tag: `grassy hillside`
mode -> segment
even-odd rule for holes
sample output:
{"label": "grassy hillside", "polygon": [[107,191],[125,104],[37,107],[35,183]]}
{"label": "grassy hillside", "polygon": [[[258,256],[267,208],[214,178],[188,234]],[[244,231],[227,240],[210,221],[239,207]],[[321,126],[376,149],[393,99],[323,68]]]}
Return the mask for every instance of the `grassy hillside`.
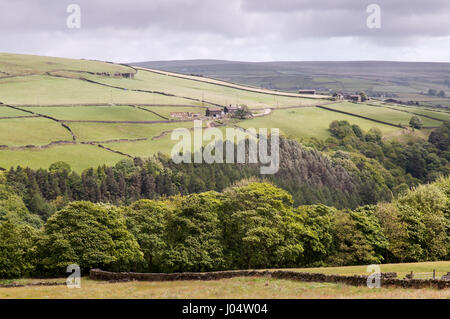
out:
{"label": "grassy hillside", "polygon": [[[350,115],[317,108],[314,106],[333,103],[325,96],[303,96],[231,84],[206,78],[161,72],[96,61],[66,59],[25,55],[0,54],[0,104],[0,140],[0,168],[6,169],[11,166],[24,165],[35,168],[46,167],[57,160],[64,160],[78,170],[101,164],[110,164],[123,158],[137,156],[149,156],[158,152],[169,153],[174,143],[170,138],[170,132],[178,127],[192,128],[192,122],[182,122],[170,116],[172,112],[188,112],[204,114],[207,106],[247,105],[253,113],[266,114],[249,120],[220,123],[226,125],[237,125],[246,128],[279,128],[284,135],[300,138],[325,138],[329,136],[328,127],[332,120],[346,120],[366,130],[376,126],[387,136],[396,136],[401,132],[399,128]],[[448,113],[419,108],[415,109],[394,105],[380,107],[341,103],[329,107],[395,124],[407,124],[412,113],[421,115],[425,126],[437,126],[449,117]],[[260,69],[260,65],[251,67],[241,64],[241,72],[248,72],[249,76]],[[116,73],[135,73],[134,78],[103,75]],[[230,64],[224,62],[221,66],[213,65],[219,71]],[[266,64],[269,74],[275,66]]]}
{"label": "grassy hillside", "polygon": [[388,133],[399,130],[398,128],[378,123],[344,114],[329,111],[313,107],[307,108],[289,109],[276,111],[267,116],[244,121],[238,124],[244,128],[255,127],[280,128],[281,133],[287,136],[298,137],[316,137],[322,139],[329,137],[328,126],[334,120],[346,120],[354,124],[358,124],[363,130],[367,130],[373,127],[378,127],[384,133]]}
{"label": "grassy hillside", "polygon": [[190,74],[196,74],[228,81],[272,89],[285,90],[294,92],[301,88],[317,89],[322,91],[335,90],[351,92],[362,90],[376,94],[386,94],[400,97],[406,99],[414,99],[430,105],[450,105],[450,99],[441,99],[428,96],[420,93],[426,93],[428,89],[443,90],[450,96],[450,80],[448,76],[450,69],[450,63],[424,63],[402,62],[368,61],[346,62],[339,61],[333,62],[244,62],[209,60],[187,60],[185,61],[159,61],[136,63],[134,65]]}
{"label": "grassy hillside", "polygon": [[60,70],[89,71],[87,72],[134,72],[132,68],[125,66],[110,63],[86,60],[79,60],[51,57],[3,53],[0,53],[1,69],[0,76],[14,76],[21,75],[42,74],[48,72]]}
{"label": "grassy hillside", "polygon": [[[445,120],[450,120],[450,114],[427,111],[421,111],[415,112],[414,109],[408,109],[400,107],[394,108],[387,107],[383,105],[376,106],[361,104],[349,103],[344,103],[326,105],[330,108],[349,113],[363,116],[396,125],[398,124],[406,126],[409,126],[409,121],[414,113],[427,115],[431,117],[435,116],[436,120],[431,118],[422,116],[421,118],[424,126],[439,126]],[[441,121],[436,119],[441,119]]]}

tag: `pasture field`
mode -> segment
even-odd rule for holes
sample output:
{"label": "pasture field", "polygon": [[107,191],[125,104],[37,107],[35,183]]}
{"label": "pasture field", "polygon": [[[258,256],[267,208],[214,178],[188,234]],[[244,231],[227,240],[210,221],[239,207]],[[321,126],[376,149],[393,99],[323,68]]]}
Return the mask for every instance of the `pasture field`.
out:
{"label": "pasture field", "polygon": [[248,91],[241,89],[233,88],[210,83],[203,82],[175,77],[156,73],[143,70],[139,70],[134,79],[124,79],[104,77],[89,75],[86,78],[110,85],[123,87],[129,89],[138,89],[162,92],[175,95],[181,97],[186,97],[210,102],[222,105],[246,105],[250,108],[272,108],[288,106],[308,105],[320,104],[329,101],[325,99],[313,98],[287,97]]}
{"label": "pasture field", "polygon": [[0,120],[0,145],[16,146],[35,145],[42,145],[47,144],[53,141],[71,141],[72,137],[69,131],[64,128],[59,124],[49,119],[36,117],[37,118],[7,119]]}
{"label": "pasture field", "polygon": [[139,103],[148,104],[187,104],[200,105],[202,102],[196,102],[185,99],[153,93],[131,91],[108,87],[76,79],[61,78],[42,75],[33,75],[24,77],[6,78],[0,79],[0,102],[19,105],[26,104],[46,106],[47,105],[70,104],[102,104],[106,103],[127,104]]}
{"label": "pasture field", "polygon": [[445,111],[436,111],[430,110],[426,108],[420,107],[407,106],[395,105],[389,105],[390,108],[394,108],[402,111],[407,112],[418,114],[420,114],[438,119],[445,121],[449,121],[450,119],[450,113],[449,113]]}
{"label": "pasture field", "polygon": [[[148,139],[144,141],[128,142],[121,142],[103,143],[104,146],[112,149],[132,156],[146,158],[144,157],[149,157],[159,152],[167,154],[170,154],[173,147],[180,140],[171,140],[171,131],[167,130],[165,134],[158,138],[152,139]],[[188,122],[184,124],[179,123],[177,128],[188,128],[193,127],[192,123]],[[226,131],[227,127],[219,127],[219,129],[222,133],[223,140],[227,139]],[[236,141],[239,141],[246,136],[243,131],[242,134],[237,136]],[[198,150],[192,143],[190,147],[192,153]],[[203,141],[202,146],[205,146],[212,141]],[[191,130],[191,138],[193,142],[193,130]],[[203,127],[205,130],[205,123],[204,121]],[[189,145],[185,146],[189,149]]]}
{"label": "pasture field", "polygon": [[76,135],[79,141],[106,141],[114,139],[125,139],[148,138],[156,137],[165,131],[170,131],[177,128],[188,128],[193,127],[193,122],[184,122],[164,123],[152,124],[108,123],[80,123],[69,123],[72,130]]}
{"label": "pasture field", "polygon": [[366,131],[373,127],[377,127],[385,134],[401,130],[395,127],[378,123],[352,116],[313,107],[306,107],[293,109],[277,110],[266,116],[240,122],[239,126],[246,128],[257,128],[261,127],[274,128],[279,128],[281,133],[286,136],[307,138],[314,137],[321,139],[325,139],[331,135],[328,131],[330,123],[334,120],[346,120],[352,124],[356,124]]}
{"label": "pasture field", "polygon": [[109,121],[160,121],[164,119],[153,113],[142,110],[131,106],[122,105],[120,106],[92,106],[70,107],[66,106],[64,107],[23,107],[23,109],[53,117],[59,120],[86,120]]}
{"label": "pasture field", "polygon": [[0,71],[9,75],[18,75],[42,73],[58,70],[70,70],[94,72],[120,72],[124,73],[131,72],[135,72],[132,68],[120,65],[100,61],[82,60],[71,59],[30,55],[18,54],[0,53]]}
{"label": "pasture field", "polygon": [[221,86],[225,86],[233,88],[240,89],[248,90],[254,92],[261,93],[276,94],[280,96],[285,96],[317,99],[321,97],[314,94],[303,94],[273,90],[255,86],[249,86],[235,83],[228,81],[224,81],[212,78],[201,76],[186,74],[182,73],[170,72],[154,69],[148,68],[138,68],[139,70],[143,70],[148,71],[166,76],[172,76],[177,78],[193,80],[211,84],[215,84]]}
{"label": "pasture field", "polygon": [[93,145],[86,145],[79,144],[75,145],[66,145],[56,146],[46,149],[30,149],[17,151],[9,150],[0,150],[0,167],[7,169],[18,166],[27,167],[34,169],[47,168],[53,163],[57,161],[63,161],[69,164],[73,170],[80,173],[85,169],[91,167],[95,167],[103,165],[108,165],[112,166],[121,160],[126,158],[125,156],[108,151]]}
{"label": "pasture field", "polygon": [[170,132],[168,134],[159,139],[154,139],[156,140],[149,139],[142,141],[129,142],[113,143],[103,143],[102,145],[116,151],[118,151],[131,156],[144,158],[149,157],[159,152],[166,154],[170,154],[172,147],[178,142],[170,140]]}
{"label": "pasture field", "polygon": [[[353,103],[346,102],[342,103],[336,104],[331,104],[327,105],[327,107],[346,112],[354,114],[359,115],[393,124],[399,124],[408,126],[411,118],[414,114],[408,114],[408,113],[381,106],[373,106],[365,104],[359,104]],[[422,120],[424,126],[438,126],[443,123],[426,117],[419,116]]]}
{"label": "pasture field", "polygon": [[[83,299],[96,298],[118,298],[154,299],[163,298],[206,299],[210,298],[225,299],[247,298],[252,299],[278,298],[295,299],[326,298],[450,298],[450,290],[424,289],[407,289],[382,287],[378,289],[370,289],[366,287],[357,287],[332,283],[305,282],[275,279],[267,277],[242,277],[211,281],[177,281],[155,282],[140,282],[110,283],[91,280],[87,277],[81,277],[81,289],[69,289],[65,286],[42,286],[11,288],[0,288],[0,298],[44,298],[48,299],[59,298],[79,298]],[[438,275],[445,273],[450,270],[450,261],[444,262],[430,262],[381,265],[381,271],[385,272],[392,271],[397,272],[401,278],[412,270],[416,272],[429,272],[436,268]],[[347,267],[334,267],[295,269],[295,271],[316,272],[341,275],[366,274],[366,266],[351,266]],[[2,281],[0,283],[7,283],[14,282],[23,284],[40,281],[59,282],[65,282],[65,278],[57,279],[26,279]]]}
{"label": "pasture field", "polygon": [[8,107],[0,105],[0,118],[3,117],[9,117],[26,116],[30,116],[31,114],[18,110]]}

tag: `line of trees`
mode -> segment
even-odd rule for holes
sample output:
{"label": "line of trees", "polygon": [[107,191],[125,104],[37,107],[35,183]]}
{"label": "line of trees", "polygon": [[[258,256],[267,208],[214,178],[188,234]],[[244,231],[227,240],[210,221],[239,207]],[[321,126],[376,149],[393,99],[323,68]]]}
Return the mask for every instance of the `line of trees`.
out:
{"label": "line of trees", "polygon": [[[390,189],[396,194],[401,193],[401,190],[422,183],[434,181],[439,175],[447,176],[450,172],[449,166],[450,154],[448,147],[450,143],[450,122],[444,122],[442,126],[431,133],[427,141],[419,140],[411,141],[403,144],[394,140],[384,140],[379,129],[373,128],[365,132],[357,125],[352,125],[346,121],[333,121],[330,125],[330,131],[333,136],[322,142],[315,139],[314,146],[319,150],[330,153],[331,152],[336,156],[343,157],[342,152],[345,152],[347,157],[352,158],[362,155],[370,160],[374,160],[386,170],[389,176],[386,182]],[[355,163],[357,160],[351,160]]]}
{"label": "line of trees", "polygon": [[383,140],[381,132],[375,128],[365,132],[357,125],[352,125],[346,121],[335,121],[330,124],[331,137],[324,141],[313,139],[305,147],[292,139],[280,139],[280,169],[274,176],[259,176],[259,167],[254,164],[174,164],[169,157],[161,154],[149,159],[123,160],[113,166],[103,166],[88,169],[80,174],[72,171],[69,165],[62,162],[54,163],[47,169],[34,170],[20,167],[13,168],[3,173],[4,184],[8,185],[23,201],[26,207],[31,213],[39,215],[43,221],[47,220],[53,213],[72,201],[89,201],[95,203],[107,203],[117,205],[128,205],[140,199],[157,199],[178,194],[184,195],[212,190],[220,192],[239,180],[252,177],[258,180],[267,180],[292,194],[295,205],[307,205],[320,203],[330,206],[353,209],[359,206],[391,200],[395,196],[412,187],[425,182],[431,182],[441,175],[446,176],[450,173],[449,163],[450,125],[447,121],[443,126],[431,133],[428,141],[417,141],[405,145],[394,141]]}
{"label": "line of trees", "polygon": [[[450,259],[450,178],[440,178],[436,183],[420,186],[388,203],[362,206],[354,210],[341,210],[320,204],[295,207],[289,193],[271,184],[244,181],[220,193],[211,191],[183,196],[179,195],[157,200],[139,200],[127,206],[117,206],[80,201],[71,202],[49,218],[43,227],[36,226],[33,221],[20,216],[14,221],[0,222],[0,278],[15,278],[23,276],[54,276],[63,275],[68,264],[79,264],[84,272],[95,267],[113,271],[171,272],[237,269],[368,264],[386,262],[404,262],[444,260]],[[4,193],[0,200],[8,200]]]}
{"label": "line of trees", "polygon": [[[311,148],[304,147],[294,140],[280,139],[280,168],[276,175],[270,176],[260,176],[258,164],[174,164],[168,156],[160,154],[149,159],[122,160],[114,166],[103,166],[88,169],[80,174],[71,170],[68,164],[61,162],[54,163],[48,169],[12,168],[4,173],[5,184],[11,187],[23,200],[29,211],[38,215],[45,221],[56,211],[72,201],[82,200],[97,203],[107,203],[117,205],[128,205],[140,199],[152,199],[179,194],[184,195],[212,190],[219,192],[239,180],[252,177],[261,180],[265,179],[289,191],[293,196],[296,205],[322,203],[340,208],[346,207],[354,208],[359,205],[376,203],[380,200],[390,200],[392,195],[384,176],[376,179],[374,175],[385,176],[384,168],[375,163],[369,164],[369,160],[363,157],[357,161],[365,162],[374,169],[361,166],[350,168],[321,152]],[[373,189],[370,196],[362,190],[367,188]]]}

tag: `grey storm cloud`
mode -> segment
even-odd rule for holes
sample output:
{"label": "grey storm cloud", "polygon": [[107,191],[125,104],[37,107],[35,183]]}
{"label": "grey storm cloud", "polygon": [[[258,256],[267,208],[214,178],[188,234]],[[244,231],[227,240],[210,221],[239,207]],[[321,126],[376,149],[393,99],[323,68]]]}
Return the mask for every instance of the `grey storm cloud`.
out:
{"label": "grey storm cloud", "polygon": [[[94,31],[99,28],[132,29],[143,29],[154,26],[171,31],[196,32],[212,33],[227,37],[254,36],[265,33],[278,32],[280,36],[290,37],[295,34],[299,36],[327,37],[340,36],[375,36],[392,37],[427,36],[441,36],[450,34],[450,0],[375,0],[371,1],[351,0],[235,0],[126,0],[61,0],[57,1],[41,0],[0,0],[0,25],[2,32],[21,31],[66,31],[65,20],[67,16],[66,9],[69,4],[74,3],[81,5],[83,27]],[[372,3],[378,4],[381,8],[383,27],[376,33],[366,27],[366,7]]]}
{"label": "grey storm cloud", "polygon": [[[277,56],[276,50],[287,50],[296,43],[300,46],[308,41],[329,41],[333,39],[349,37],[381,47],[409,46],[424,39],[430,40],[450,36],[450,0],[444,0],[256,0],[66,0],[0,0],[0,51],[21,50],[35,52],[58,52],[56,48],[62,39],[79,55],[83,55],[83,50],[95,43],[105,43],[111,51],[118,51],[119,42],[133,44],[136,48],[145,47],[171,56],[182,48],[190,48],[192,54],[208,56],[208,52],[223,55],[229,46],[229,50],[242,49],[246,45],[256,51],[271,44],[279,47],[273,49],[273,54],[267,51],[266,56]],[[67,6],[73,3],[81,6],[82,30],[71,30],[66,27]],[[366,24],[368,5],[374,3],[380,5],[382,27],[378,29],[369,29]],[[154,41],[151,45],[143,42]],[[32,45],[40,45],[34,49]]]}

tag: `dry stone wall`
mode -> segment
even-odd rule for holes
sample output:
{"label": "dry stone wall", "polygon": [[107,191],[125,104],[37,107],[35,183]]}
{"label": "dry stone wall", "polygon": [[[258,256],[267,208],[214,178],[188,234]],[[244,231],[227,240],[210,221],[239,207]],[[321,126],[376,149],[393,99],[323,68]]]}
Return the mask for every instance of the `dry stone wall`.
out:
{"label": "dry stone wall", "polygon": [[[261,271],[253,270],[227,271],[196,273],[187,272],[183,273],[144,273],[122,272],[109,272],[98,269],[92,269],[90,272],[90,278],[94,280],[99,280],[116,282],[125,281],[166,281],[189,280],[202,280],[206,281],[211,280],[227,279],[237,277],[269,277],[279,279],[295,280],[307,282],[319,282],[338,283],[355,286],[366,286],[368,277],[361,275],[348,276],[323,274],[319,273],[311,273],[291,271]],[[388,287],[409,288],[416,289],[427,288],[446,289],[450,288],[450,280],[444,280],[398,279],[396,273],[381,273],[381,287]]]}

